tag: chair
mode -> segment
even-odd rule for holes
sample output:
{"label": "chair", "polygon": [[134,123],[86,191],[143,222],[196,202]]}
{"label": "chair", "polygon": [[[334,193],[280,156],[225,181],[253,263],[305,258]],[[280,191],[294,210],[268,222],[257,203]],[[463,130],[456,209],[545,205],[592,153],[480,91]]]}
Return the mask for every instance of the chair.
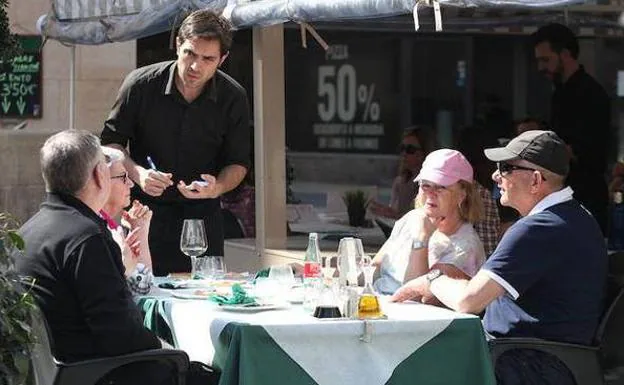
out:
{"label": "chair", "polygon": [[181,385],[186,385],[186,374],[189,368],[189,358],[184,351],[170,349],[155,349],[117,356],[67,363],[57,360],[53,355],[53,344],[47,323],[41,312],[37,311],[33,319],[33,329],[36,340],[31,353],[35,384],[40,385],[91,385],[95,384],[111,371],[128,364],[148,361],[152,361],[171,365],[176,371],[176,384]]}
{"label": "chair", "polygon": [[624,288],[619,288],[619,291],[604,314],[596,333],[594,346],[588,346],[529,338],[502,338],[490,340],[490,351],[494,368],[498,359],[505,352],[515,349],[532,349],[552,354],[562,361],[570,371],[575,379],[577,385],[596,385],[608,383],[619,379],[619,373],[624,364],[624,352],[622,348],[624,344]]}

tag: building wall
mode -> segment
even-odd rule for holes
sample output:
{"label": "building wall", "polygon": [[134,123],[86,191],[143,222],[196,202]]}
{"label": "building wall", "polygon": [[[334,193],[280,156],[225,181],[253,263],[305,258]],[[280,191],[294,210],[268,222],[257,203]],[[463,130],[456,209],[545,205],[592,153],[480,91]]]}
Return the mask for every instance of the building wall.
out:
{"label": "building wall", "polygon": [[[38,149],[45,139],[52,133],[69,128],[71,49],[53,40],[49,40],[43,48],[42,93],[43,115],[41,119],[29,120],[28,125],[22,132],[16,132],[9,129],[20,120],[3,119],[0,131],[0,167],[6,175],[0,179],[0,211],[9,211],[23,221],[35,212],[43,196],[44,189],[39,170]],[[134,41],[98,46],[80,46],[76,47],[75,120],[75,128],[85,129],[99,133],[125,75],[136,67],[136,43]],[[9,5],[8,14],[12,32],[21,35],[36,35],[36,21],[42,15],[50,11],[50,3],[45,1],[12,0]]]}

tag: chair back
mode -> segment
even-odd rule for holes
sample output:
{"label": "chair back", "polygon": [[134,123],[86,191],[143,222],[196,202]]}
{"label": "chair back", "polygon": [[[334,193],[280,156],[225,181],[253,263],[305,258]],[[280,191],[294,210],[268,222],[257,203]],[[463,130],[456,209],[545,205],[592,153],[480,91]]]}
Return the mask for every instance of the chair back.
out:
{"label": "chair back", "polygon": [[245,238],[244,229],[240,221],[230,210],[226,209],[222,209],[223,224],[224,234],[224,239],[236,239]]}
{"label": "chair back", "polygon": [[35,385],[55,385],[59,369],[52,353],[52,348],[51,339],[49,335],[49,329],[45,318],[40,310],[37,307],[33,312],[32,326],[35,338],[35,342],[31,349],[31,357],[35,381]]}
{"label": "chair back", "polygon": [[624,346],[624,288],[620,288],[617,294],[607,309],[599,326],[596,335],[596,340],[600,347],[601,362],[604,370],[607,370],[618,367],[624,366],[624,349],[621,348]]}

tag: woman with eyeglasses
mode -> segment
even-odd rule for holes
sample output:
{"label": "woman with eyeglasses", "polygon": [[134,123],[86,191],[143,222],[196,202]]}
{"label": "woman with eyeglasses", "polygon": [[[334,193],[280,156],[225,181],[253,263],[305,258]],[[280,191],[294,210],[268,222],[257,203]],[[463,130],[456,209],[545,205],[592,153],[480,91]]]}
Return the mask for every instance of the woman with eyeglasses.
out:
{"label": "woman with eyeglasses", "polygon": [[[131,206],[130,190],[134,185],[123,165],[124,154],[120,151],[103,145],[102,149],[111,174],[111,189],[108,199],[100,213],[101,218],[105,219],[114,239],[120,247],[126,276],[131,290],[136,294],[146,294],[150,290],[152,281],[151,266],[151,256],[148,242],[149,228],[153,212],[146,206],[134,200]],[[119,222],[115,218],[121,218],[121,226]],[[130,206],[128,210],[123,210]]]}
{"label": "woman with eyeglasses", "polygon": [[[385,294],[393,294],[402,284],[420,276],[430,274],[434,280],[440,273],[469,277],[474,276],[486,259],[483,245],[472,224],[481,219],[483,208],[480,196],[474,183],[472,166],[460,152],[448,149],[442,149],[432,152],[427,156],[419,173],[415,180],[419,183],[420,188],[416,201],[416,207],[397,223],[404,221],[404,232],[399,228],[392,231],[403,232],[403,236],[396,235],[395,241],[400,241],[402,245],[400,249],[383,246],[372,263],[380,265],[380,278],[374,283],[377,290]],[[393,239],[392,234],[387,243]]]}
{"label": "woman with eyeglasses", "polygon": [[413,182],[414,175],[417,175],[421,168],[423,160],[430,150],[429,136],[426,130],[422,127],[412,127],[405,130],[399,149],[400,156],[399,163],[399,172],[393,182],[391,192],[390,204],[388,205],[375,201],[371,202],[369,207],[372,213],[379,216],[396,219],[402,216],[414,207],[414,200],[418,191],[418,185]]}

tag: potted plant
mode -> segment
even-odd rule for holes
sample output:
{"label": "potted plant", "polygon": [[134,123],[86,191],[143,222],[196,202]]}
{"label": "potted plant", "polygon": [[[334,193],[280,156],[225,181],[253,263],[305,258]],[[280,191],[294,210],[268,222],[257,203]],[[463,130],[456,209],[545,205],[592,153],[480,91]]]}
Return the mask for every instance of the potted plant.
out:
{"label": "potted plant", "polygon": [[18,277],[14,270],[10,255],[17,250],[23,250],[25,241],[16,233],[17,223],[12,217],[5,213],[0,213],[0,385],[19,385],[27,383],[30,365],[30,354],[29,347],[34,340],[31,325],[31,319],[34,308],[34,302],[32,297],[21,285]]}
{"label": "potted plant", "polygon": [[369,196],[364,191],[360,190],[346,191],[342,198],[346,206],[348,214],[349,220],[349,225],[355,227],[363,227],[366,223],[365,217],[367,208],[370,202]]}

